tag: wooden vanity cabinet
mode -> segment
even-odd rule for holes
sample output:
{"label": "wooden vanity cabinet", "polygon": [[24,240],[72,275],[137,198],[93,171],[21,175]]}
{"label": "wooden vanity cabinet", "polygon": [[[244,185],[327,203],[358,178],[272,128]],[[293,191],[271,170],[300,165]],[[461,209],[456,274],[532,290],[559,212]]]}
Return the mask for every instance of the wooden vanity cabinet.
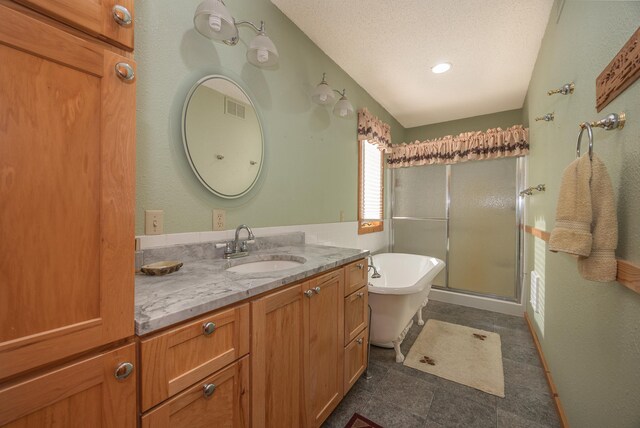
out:
{"label": "wooden vanity cabinet", "polygon": [[133,256],[135,155],[135,80],[125,81],[116,74],[116,64],[123,63],[136,67],[132,60],[115,53],[102,43],[78,37],[49,21],[21,11],[20,7],[9,2],[0,2],[0,149],[0,279],[0,380],[40,366],[132,336],[134,331],[134,260]]}
{"label": "wooden vanity cabinet", "polygon": [[[133,24],[134,0],[13,0],[15,1],[80,30],[92,35],[133,51],[134,43],[134,35]],[[126,21],[130,20],[129,25]]]}
{"label": "wooden vanity cabinet", "polygon": [[347,393],[366,369],[368,356],[368,328],[360,332],[344,349],[344,393],[346,396]]}

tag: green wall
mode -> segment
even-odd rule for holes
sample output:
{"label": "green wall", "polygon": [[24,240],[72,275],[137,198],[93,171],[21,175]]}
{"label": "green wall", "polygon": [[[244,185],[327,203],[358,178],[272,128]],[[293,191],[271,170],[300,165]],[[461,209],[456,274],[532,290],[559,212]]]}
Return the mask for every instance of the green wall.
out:
{"label": "green wall", "polygon": [[[231,12],[238,20],[265,21],[268,34],[278,47],[281,62],[276,70],[260,70],[246,61],[246,48],[255,33],[250,28],[240,27],[241,41],[235,48],[207,40],[193,29],[193,14],[200,0],[136,0],[136,60],[138,65],[137,100],[136,234],[144,233],[144,209],[164,209],[165,233],[212,230],[212,208],[227,209],[227,229],[244,222],[256,227],[333,222],[340,221],[340,211],[344,211],[344,221],[355,221],[357,216],[357,167],[356,118],[343,119],[332,116],[330,108],[312,104],[310,95],[325,71],[329,82],[336,89],[346,88],[348,97],[356,108],[365,107],[391,125],[393,141],[404,141],[404,128],[313,43],[268,0],[235,0],[227,4]],[[253,98],[265,131],[265,166],[259,182],[249,194],[237,200],[225,200],[210,193],[199,182],[191,170],[182,145],[180,121],[185,98],[192,85],[207,74],[222,74],[235,80]]]}
{"label": "green wall", "polygon": [[443,137],[449,135],[457,135],[464,132],[479,131],[486,131],[487,129],[499,127],[504,129],[517,124],[522,124],[522,109],[511,110],[467,118],[417,127],[411,128],[405,130],[405,142],[421,141]]}
{"label": "green wall", "polygon": [[[595,151],[604,161],[611,176],[617,199],[620,238],[617,253],[618,257],[640,265],[640,82],[636,82],[599,114],[595,108],[595,79],[639,26],[640,18],[640,2],[574,1],[567,0],[558,21],[556,4],[546,31],[533,74],[524,108],[525,123],[530,123],[531,153],[529,157],[529,184],[546,183],[547,191],[528,198],[527,224],[549,231],[553,228],[561,175],[565,167],[575,159],[575,147],[579,122],[598,119],[610,112],[626,111],[628,119],[625,129],[614,131],[595,130]],[[549,252],[543,241],[527,236],[527,271],[534,269],[542,276],[542,308],[535,314],[529,305],[527,310],[536,328],[550,369],[571,426],[581,428],[600,427],[637,428],[640,424],[640,296],[618,283],[599,283],[582,280],[578,273],[575,259],[565,254]],[[575,94],[547,96],[546,91],[571,81],[576,83]],[[555,122],[534,122],[534,117],[555,111]]]}

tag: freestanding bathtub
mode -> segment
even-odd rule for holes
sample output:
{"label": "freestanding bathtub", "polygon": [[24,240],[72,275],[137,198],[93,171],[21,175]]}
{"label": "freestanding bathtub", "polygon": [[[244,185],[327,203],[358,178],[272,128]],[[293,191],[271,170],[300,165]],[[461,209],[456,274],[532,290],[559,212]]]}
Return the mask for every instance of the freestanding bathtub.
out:
{"label": "freestanding bathtub", "polygon": [[433,281],[437,274],[444,268],[445,264],[442,260],[432,257],[399,253],[384,253],[373,256],[373,264],[381,276],[380,278],[372,278],[374,271],[369,268],[369,303],[372,310],[370,332],[370,341],[372,345],[395,349],[397,362],[404,362],[404,356],[400,350],[400,346],[408,330],[413,324],[413,316],[417,313],[419,325],[423,325],[422,314],[422,308],[428,303],[428,295]]}

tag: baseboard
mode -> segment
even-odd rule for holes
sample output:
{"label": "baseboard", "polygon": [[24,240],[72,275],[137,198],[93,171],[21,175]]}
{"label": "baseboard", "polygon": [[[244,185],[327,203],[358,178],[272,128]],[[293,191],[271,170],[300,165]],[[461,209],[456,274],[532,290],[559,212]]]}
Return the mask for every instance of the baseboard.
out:
{"label": "baseboard", "polygon": [[511,315],[522,317],[525,311],[524,306],[519,303],[503,301],[486,297],[470,295],[432,288],[429,294],[429,299],[446,303],[450,303],[480,309]]}
{"label": "baseboard", "polygon": [[558,393],[552,378],[551,373],[546,362],[537,334],[526,312],[525,313],[524,317],[527,323],[527,325],[532,336],[539,356],[542,363],[545,374],[552,396],[559,417],[563,428],[570,428]]}

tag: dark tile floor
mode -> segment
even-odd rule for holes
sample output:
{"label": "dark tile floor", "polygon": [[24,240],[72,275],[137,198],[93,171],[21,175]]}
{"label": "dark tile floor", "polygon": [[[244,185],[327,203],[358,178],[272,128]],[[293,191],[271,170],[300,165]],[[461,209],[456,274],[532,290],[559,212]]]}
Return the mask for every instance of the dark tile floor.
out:
{"label": "dark tile floor", "polygon": [[[343,428],[355,411],[386,428],[442,428],[447,427],[476,428],[549,428],[561,426],[548,388],[545,376],[532,339],[524,319],[467,307],[430,301],[423,312],[424,317],[496,332],[501,335],[503,363],[505,380],[505,398],[500,398],[460,384],[396,363],[394,350],[371,346],[369,381],[362,376],[324,424],[325,428]],[[408,352],[423,327],[414,322],[401,347],[404,354]]]}

